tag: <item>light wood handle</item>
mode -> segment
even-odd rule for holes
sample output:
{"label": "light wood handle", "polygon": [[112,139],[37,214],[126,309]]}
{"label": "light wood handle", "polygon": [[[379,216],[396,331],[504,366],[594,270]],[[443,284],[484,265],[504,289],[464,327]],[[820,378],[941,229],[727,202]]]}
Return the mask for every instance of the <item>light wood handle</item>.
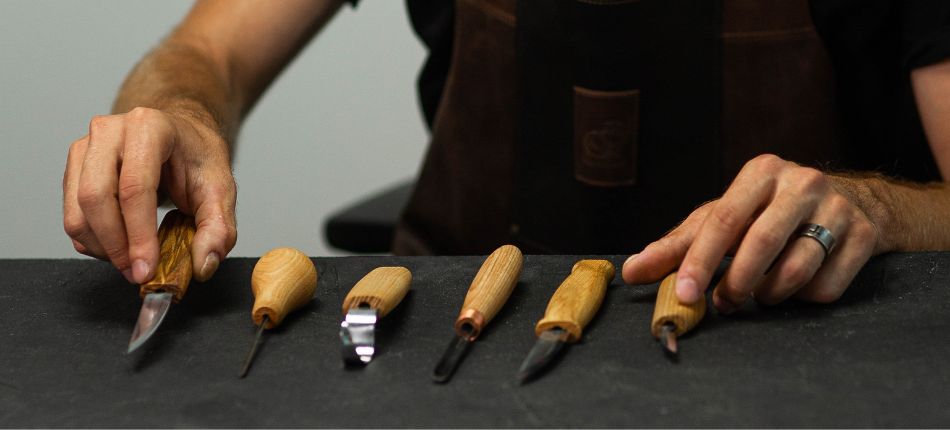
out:
{"label": "light wood handle", "polygon": [[384,317],[401,302],[409,290],[412,274],[406,267],[380,267],[373,270],[361,279],[349,292],[344,300],[342,308],[344,315],[352,308],[367,306],[378,311],[379,318]]}
{"label": "light wood handle", "polygon": [[536,335],[540,336],[543,332],[555,327],[560,327],[568,332],[567,342],[577,342],[581,338],[583,330],[599,309],[603,301],[607,287],[614,278],[615,268],[608,260],[581,260],[574,265],[571,273],[562,283],[550,299],[543,318],[537,324],[535,328]]}
{"label": "light wood handle", "polygon": [[668,322],[674,324],[676,328],[675,335],[681,336],[696,326],[704,317],[706,308],[705,297],[701,297],[699,301],[691,305],[681,304],[675,293],[676,271],[666,277],[661,283],[657,295],[655,309],[651,326],[651,332],[655,337],[659,337],[661,327]]}
{"label": "light wood handle", "polygon": [[460,313],[455,324],[457,334],[470,340],[476,339],[484,326],[488,324],[506,302],[518,281],[523,261],[523,256],[520,250],[512,245],[503,245],[488,256],[477,273],[467,293]]}
{"label": "light wood handle", "polygon": [[160,245],[160,256],[153,279],[140,286],[140,293],[141,297],[154,292],[168,292],[173,294],[173,302],[177,303],[184,297],[192,277],[192,267],[191,246],[196,228],[193,218],[176,209],[167,213],[160,225],[158,232],[158,237]]}
{"label": "light wood handle", "polygon": [[291,248],[276,248],[263,255],[255,265],[252,275],[251,283],[255,300],[252,312],[252,317],[255,324],[259,325],[266,314],[268,318],[268,324],[264,327],[268,329],[278,326],[288,313],[305,305],[312,299],[317,283],[317,271],[309,257],[299,250]]}

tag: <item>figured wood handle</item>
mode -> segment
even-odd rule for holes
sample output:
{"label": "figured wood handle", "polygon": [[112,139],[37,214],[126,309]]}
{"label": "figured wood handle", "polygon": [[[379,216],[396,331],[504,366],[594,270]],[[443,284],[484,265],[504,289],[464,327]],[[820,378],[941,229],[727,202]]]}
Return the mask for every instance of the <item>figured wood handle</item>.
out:
{"label": "figured wood handle", "polygon": [[182,299],[186,292],[192,277],[192,268],[191,245],[196,230],[194,219],[176,209],[167,213],[160,225],[158,232],[160,247],[160,256],[153,279],[140,286],[140,295],[144,298],[147,294],[155,292],[168,292],[173,294],[173,302],[177,303]]}
{"label": "figured wood handle", "polygon": [[477,273],[466,295],[461,312],[455,323],[455,329],[458,335],[471,341],[476,339],[484,326],[488,324],[506,302],[518,281],[523,261],[523,256],[520,250],[512,245],[503,245],[488,256]]}
{"label": "figured wood handle", "polygon": [[696,304],[688,305],[681,304],[675,293],[676,271],[666,277],[661,283],[657,295],[655,309],[651,326],[651,332],[655,337],[659,337],[661,327],[666,323],[672,323],[676,328],[675,332],[676,336],[681,336],[696,326],[705,315],[706,305],[704,296]]}
{"label": "figured wood handle", "polygon": [[567,342],[577,342],[581,338],[583,330],[599,309],[603,301],[607,287],[614,277],[615,268],[608,260],[581,260],[574,265],[571,273],[562,283],[550,299],[543,318],[535,326],[536,335],[540,336],[545,331],[555,327],[560,327],[568,332]]}
{"label": "figured wood handle", "polygon": [[252,317],[255,324],[259,325],[262,321],[264,316],[268,315],[268,323],[265,328],[270,329],[280,324],[287,314],[305,305],[312,299],[317,283],[317,271],[309,257],[299,250],[292,248],[276,248],[263,255],[256,264],[252,273],[251,285],[255,300],[252,311]]}
{"label": "figured wood handle", "polygon": [[409,289],[412,276],[410,271],[404,267],[380,267],[373,270],[361,279],[349,292],[344,300],[342,308],[344,315],[351,309],[366,306],[377,310],[380,318],[384,317],[402,301]]}

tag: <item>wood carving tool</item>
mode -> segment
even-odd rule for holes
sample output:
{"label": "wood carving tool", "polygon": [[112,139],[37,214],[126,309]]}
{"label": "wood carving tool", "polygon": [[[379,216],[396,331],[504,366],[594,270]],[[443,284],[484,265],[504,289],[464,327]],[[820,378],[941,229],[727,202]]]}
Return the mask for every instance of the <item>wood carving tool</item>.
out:
{"label": "wood carving tool", "polygon": [[252,319],[258,327],[254,342],[238,378],[243,378],[247,373],[261,342],[263,330],[277,327],[289,313],[307,304],[312,298],[316,288],[318,275],[315,266],[308,256],[299,250],[291,248],[276,248],[265,253],[254,266],[251,282],[255,300],[252,310]]}
{"label": "wood carving tool", "polygon": [[476,275],[467,293],[460,313],[454,325],[456,333],[443,356],[437,364],[432,375],[433,380],[440,383],[447,382],[451,377],[471,345],[508,299],[518,281],[523,261],[522,252],[514,245],[503,245],[488,256]]}
{"label": "wood carving tool", "polygon": [[126,352],[131,353],[147,341],[155,332],[162,322],[172,303],[177,303],[184,297],[192,276],[191,244],[195,233],[194,219],[178,210],[172,210],[165,215],[158,231],[160,247],[160,258],[154,279],[140,286],[140,294],[144,300]]}
{"label": "wood carving tool", "polygon": [[570,274],[562,283],[550,299],[543,318],[536,324],[535,331],[538,339],[522,364],[518,372],[519,383],[523,383],[539,374],[563,348],[565,343],[574,343],[581,339],[583,330],[599,309],[604,299],[607,287],[614,278],[615,268],[608,260],[581,260],[574,265]]}
{"label": "wood carving tool", "polygon": [[651,325],[651,332],[659,341],[661,345],[670,357],[675,359],[678,350],[677,343],[677,338],[694,328],[705,315],[706,305],[704,296],[694,304],[688,305],[681,304],[677,297],[675,289],[676,279],[676,271],[666,277],[659,286],[654,313]]}
{"label": "wood carving tool", "polygon": [[342,357],[345,364],[367,364],[372,360],[375,352],[375,328],[377,321],[393,310],[403,299],[408,292],[411,280],[411,272],[403,267],[380,267],[373,270],[359,281],[349,292],[345,298],[342,307],[344,318],[341,324],[340,332]]}

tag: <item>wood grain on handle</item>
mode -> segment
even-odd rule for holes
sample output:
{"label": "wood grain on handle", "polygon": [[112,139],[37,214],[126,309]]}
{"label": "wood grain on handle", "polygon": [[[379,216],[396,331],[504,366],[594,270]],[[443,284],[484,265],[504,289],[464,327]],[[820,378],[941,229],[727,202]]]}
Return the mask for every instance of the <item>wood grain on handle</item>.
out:
{"label": "wood grain on handle", "polygon": [[312,299],[317,283],[317,271],[309,257],[299,250],[291,248],[276,248],[263,255],[255,265],[252,275],[251,283],[255,300],[252,312],[252,317],[255,324],[259,325],[262,321],[264,316],[268,315],[268,323],[265,328],[269,329],[279,325],[288,313],[305,305]]}
{"label": "wood grain on handle", "polygon": [[520,250],[512,245],[503,245],[489,255],[477,273],[466,295],[461,312],[455,323],[455,328],[458,335],[471,341],[477,338],[484,326],[488,324],[506,302],[518,281],[523,261],[523,256]]}
{"label": "wood grain on handle", "polygon": [[675,293],[676,271],[666,277],[661,283],[657,295],[655,309],[651,326],[651,332],[655,337],[659,337],[661,327],[668,322],[673,323],[676,328],[675,335],[679,337],[696,326],[701,321],[705,314],[706,306],[705,297],[701,298],[697,303],[690,305],[681,304]]}
{"label": "wood grain on handle", "polygon": [[562,283],[550,299],[543,318],[535,326],[536,335],[540,336],[544,331],[556,327],[560,327],[568,332],[567,342],[577,342],[581,338],[583,330],[599,309],[603,301],[607,287],[614,278],[615,268],[608,260],[581,260],[574,265],[571,273]]}
{"label": "wood grain on handle", "polygon": [[342,308],[344,315],[352,308],[367,306],[378,311],[380,318],[384,317],[401,302],[409,290],[411,279],[411,272],[404,267],[380,267],[373,270],[359,281],[349,292],[344,300]]}
{"label": "wood grain on handle", "polygon": [[192,267],[191,246],[195,232],[195,226],[194,219],[176,209],[169,212],[165,215],[158,231],[158,236],[160,247],[160,254],[159,261],[156,267],[156,273],[152,280],[140,285],[140,293],[141,297],[154,292],[168,292],[173,294],[173,302],[177,303],[184,297],[192,277]]}

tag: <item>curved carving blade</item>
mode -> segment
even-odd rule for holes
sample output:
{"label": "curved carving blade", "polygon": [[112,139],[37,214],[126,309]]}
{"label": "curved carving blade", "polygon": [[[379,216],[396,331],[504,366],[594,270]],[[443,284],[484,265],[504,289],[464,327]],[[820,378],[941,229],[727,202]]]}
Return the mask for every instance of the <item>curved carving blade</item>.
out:
{"label": "curved carving blade", "polygon": [[159,293],[149,293],[145,297],[135,326],[130,341],[128,348],[127,353],[131,353],[147,341],[154,333],[163,320],[171,304],[173,295],[172,293],[164,292]]}

